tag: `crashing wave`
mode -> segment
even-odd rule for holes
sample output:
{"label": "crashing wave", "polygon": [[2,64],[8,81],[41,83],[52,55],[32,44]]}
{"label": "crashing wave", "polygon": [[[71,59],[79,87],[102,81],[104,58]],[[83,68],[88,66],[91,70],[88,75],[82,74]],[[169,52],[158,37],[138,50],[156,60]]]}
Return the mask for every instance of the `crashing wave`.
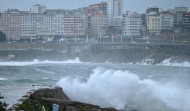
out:
{"label": "crashing wave", "polygon": [[150,78],[146,79],[141,79],[136,75],[126,70],[127,71],[116,70],[118,71],[110,70],[106,70],[100,67],[93,70],[93,72],[90,77],[83,81],[79,78],[63,78],[56,84],[61,87],[62,87],[66,94],[73,100],[99,105],[103,107],[114,107],[118,109],[125,110],[131,109],[135,110],[152,111],[186,111],[190,110],[190,100],[186,98],[190,98],[190,93],[185,89],[173,83],[160,83],[155,81]]}
{"label": "crashing wave", "polygon": [[190,67],[190,62],[186,61],[182,60],[184,61],[178,61],[180,60],[176,59],[176,57],[173,57],[166,59],[161,62],[162,63],[156,64],[158,65],[171,66],[175,66],[186,67]]}

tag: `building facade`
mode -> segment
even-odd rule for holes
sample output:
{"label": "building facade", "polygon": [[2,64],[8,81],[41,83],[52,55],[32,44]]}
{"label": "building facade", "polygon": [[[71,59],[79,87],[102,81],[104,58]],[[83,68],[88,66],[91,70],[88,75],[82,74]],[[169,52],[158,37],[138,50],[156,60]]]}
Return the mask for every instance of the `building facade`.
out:
{"label": "building facade", "polygon": [[187,12],[188,12],[188,8],[186,7],[175,7],[174,12],[174,28],[177,29],[181,29],[183,24],[182,25],[183,19],[183,14]]}
{"label": "building facade", "polygon": [[108,6],[107,10],[109,21],[109,26],[115,26],[113,25],[118,24],[118,20],[120,22],[122,18],[123,12],[123,0],[112,0],[108,2]]}
{"label": "building facade", "polygon": [[41,38],[47,37],[62,36],[64,35],[64,14],[60,13],[47,13],[45,14],[39,14],[38,21],[38,37],[43,37]]}
{"label": "building facade", "polygon": [[43,13],[47,11],[47,6],[38,4],[34,5],[32,5],[31,8],[31,12],[34,13]]}
{"label": "building facade", "polygon": [[129,15],[123,19],[123,30],[122,28],[123,35],[130,37],[129,36],[131,37],[132,36],[141,36],[142,24],[142,22],[141,15],[136,13],[132,13],[134,14]]}
{"label": "building facade", "polygon": [[89,8],[95,9],[99,11],[99,14],[107,15],[107,2],[101,2],[101,3],[90,5],[89,4]]}
{"label": "building facade", "polygon": [[23,12],[21,13],[19,14],[21,14],[21,18],[20,31],[20,39],[25,39],[27,38],[32,39],[36,39],[37,33],[37,18],[38,14],[37,13],[33,13]]}
{"label": "building facade", "polygon": [[87,25],[88,27],[87,20],[88,20],[87,16],[79,14],[65,14],[64,17],[64,36],[74,36],[72,37],[79,36],[85,36],[87,31]]}
{"label": "building facade", "polygon": [[93,16],[91,19],[91,32],[92,36],[97,37],[98,37],[102,36],[106,34],[106,31],[108,27],[108,17],[105,15],[104,15],[98,14],[100,15]]}
{"label": "building facade", "polygon": [[147,18],[147,30],[149,35],[157,35],[161,33],[161,19],[160,15],[149,15]]}
{"label": "building facade", "polygon": [[147,31],[148,35],[159,35],[161,32],[161,24],[162,26],[161,22],[161,18],[159,10],[159,8],[155,7],[150,7],[152,8],[148,8],[146,11],[146,19]]}
{"label": "building facade", "polygon": [[19,12],[15,12],[13,13],[2,13],[2,24],[1,22],[2,26],[1,24],[2,28],[2,32],[5,33],[6,36],[8,40],[12,39],[13,40],[20,40],[21,34],[21,26],[22,20],[21,22],[22,18],[22,16]]}
{"label": "building facade", "polygon": [[186,30],[190,30],[190,12],[186,12],[188,13],[184,13],[183,16],[183,29]]}
{"label": "building facade", "polygon": [[161,18],[161,28],[162,32],[169,32],[173,31],[173,15],[167,14],[160,14]]}

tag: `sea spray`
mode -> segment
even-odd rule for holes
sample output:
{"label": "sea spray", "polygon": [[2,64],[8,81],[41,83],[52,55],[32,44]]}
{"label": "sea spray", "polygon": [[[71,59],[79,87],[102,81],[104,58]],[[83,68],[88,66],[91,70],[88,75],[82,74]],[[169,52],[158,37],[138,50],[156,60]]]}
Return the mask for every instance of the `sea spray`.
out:
{"label": "sea spray", "polygon": [[186,67],[190,67],[190,62],[186,61],[180,61],[180,62],[176,60],[172,60],[176,58],[174,57],[170,57],[172,58],[168,58],[162,61],[162,62],[156,65],[167,66],[173,66]]}
{"label": "sea spray", "polygon": [[5,78],[1,78],[0,76],[0,81],[4,81],[8,79]]}
{"label": "sea spray", "polygon": [[47,60],[43,61],[39,61],[38,59],[34,59],[33,61],[28,61],[22,62],[16,61],[4,62],[0,62],[0,66],[25,66],[29,65],[44,64],[56,64],[71,63],[82,63],[78,57],[76,59],[63,61],[51,61]]}
{"label": "sea spray", "polygon": [[66,94],[73,100],[99,105],[103,107],[114,107],[118,109],[123,109],[125,110],[130,109],[134,109],[146,111],[186,111],[190,110],[190,106],[187,104],[190,104],[190,99],[189,101],[190,96],[189,92],[181,87],[180,87],[173,83],[168,83],[166,84],[157,82],[153,80],[149,79],[141,79],[136,75],[126,70],[127,71],[116,70],[118,71],[110,70],[106,70],[100,67],[94,69],[92,74],[85,80],[87,81],[82,81],[78,78],[63,78],[56,84],[62,87]]}

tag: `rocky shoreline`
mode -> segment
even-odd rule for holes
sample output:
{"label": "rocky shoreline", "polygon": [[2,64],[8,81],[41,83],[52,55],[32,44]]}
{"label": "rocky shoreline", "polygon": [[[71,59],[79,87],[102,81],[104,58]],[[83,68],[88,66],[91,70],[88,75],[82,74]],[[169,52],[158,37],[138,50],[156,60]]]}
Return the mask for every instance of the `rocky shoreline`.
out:
{"label": "rocky shoreline", "polygon": [[26,111],[35,111],[34,108],[34,104],[38,103],[38,110],[42,110],[42,106],[44,106],[45,110],[46,111],[52,111],[52,108],[53,104],[57,104],[59,107],[59,111],[120,111],[116,109],[111,107],[109,108],[102,108],[99,106],[86,103],[79,102],[70,100],[68,96],[63,92],[62,88],[58,87],[56,87],[52,89],[48,88],[42,88],[35,91],[34,90],[27,92],[27,94],[23,96],[23,98],[17,101],[21,101],[23,103],[19,104],[14,104],[10,109],[9,107],[8,111],[21,111],[19,110]]}

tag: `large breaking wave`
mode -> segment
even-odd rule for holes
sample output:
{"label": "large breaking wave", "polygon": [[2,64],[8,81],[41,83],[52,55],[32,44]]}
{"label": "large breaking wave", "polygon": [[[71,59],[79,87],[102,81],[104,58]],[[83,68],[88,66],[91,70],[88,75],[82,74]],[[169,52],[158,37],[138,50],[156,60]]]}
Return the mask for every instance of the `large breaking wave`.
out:
{"label": "large breaking wave", "polygon": [[141,79],[136,75],[126,70],[127,71],[116,70],[118,71],[104,69],[104,68],[99,67],[94,69],[92,74],[86,80],[82,80],[78,78],[63,78],[56,84],[62,87],[65,93],[73,100],[94,104],[99,105],[103,107],[113,107],[126,110],[131,109],[146,111],[190,111],[190,90],[179,86],[177,83],[171,82],[165,83],[157,82],[153,80],[149,79]]}

